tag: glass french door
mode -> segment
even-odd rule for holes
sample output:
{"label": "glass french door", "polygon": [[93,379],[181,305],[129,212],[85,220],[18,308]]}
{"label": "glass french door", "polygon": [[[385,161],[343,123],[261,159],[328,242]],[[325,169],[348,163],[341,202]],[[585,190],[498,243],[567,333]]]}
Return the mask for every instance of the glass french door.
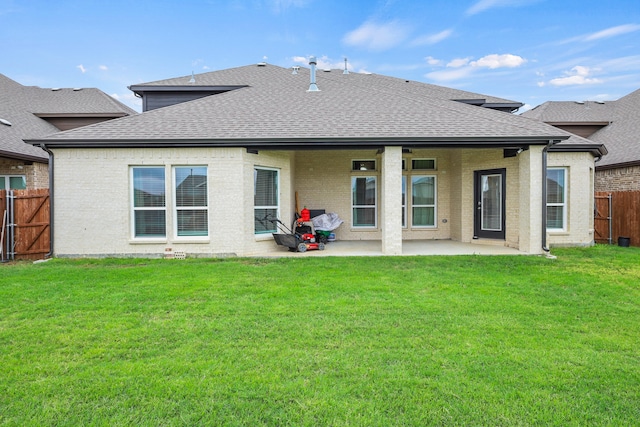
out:
{"label": "glass french door", "polygon": [[505,239],[505,203],[506,173],[506,169],[493,169],[495,170],[474,171],[474,185],[475,191],[474,204],[474,238],[480,238]]}

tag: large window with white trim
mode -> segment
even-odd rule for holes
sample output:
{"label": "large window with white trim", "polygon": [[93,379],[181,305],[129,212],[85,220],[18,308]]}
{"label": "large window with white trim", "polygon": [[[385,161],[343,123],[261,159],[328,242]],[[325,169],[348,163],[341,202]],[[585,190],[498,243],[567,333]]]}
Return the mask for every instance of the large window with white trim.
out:
{"label": "large window with white trim", "polygon": [[375,176],[362,176],[358,177],[352,177],[352,227],[375,228],[377,225],[377,180]]}
{"label": "large window with white trim", "polygon": [[255,234],[264,234],[277,232],[276,223],[271,221],[279,218],[279,170],[270,168],[256,167],[254,170],[254,226]]}
{"label": "large window with white trim", "polygon": [[166,237],[166,200],[165,171],[165,167],[132,167],[131,170],[133,217],[133,236],[136,238],[162,238]]}
{"label": "large window with white trim", "polygon": [[406,193],[407,183],[407,176],[403,175],[402,178],[402,227],[405,228],[407,227],[407,197]]}
{"label": "large window with white trim", "polygon": [[175,194],[174,199],[175,235],[179,237],[199,237],[208,236],[208,203],[207,180],[207,166],[177,166],[173,168]]}
{"label": "large window with white trim", "polygon": [[551,231],[565,231],[567,228],[567,185],[566,187],[567,172],[567,168],[548,168],[547,171],[547,229]]}
{"label": "large window with white trim", "polygon": [[436,176],[416,176],[411,176],[411,185],[412,227],[435,227],[436,209]]}
{"label": "large window with white trim", "polygon": [[26,177],[21,175],[0,175],[0,190],[13,190],[26,189]]}

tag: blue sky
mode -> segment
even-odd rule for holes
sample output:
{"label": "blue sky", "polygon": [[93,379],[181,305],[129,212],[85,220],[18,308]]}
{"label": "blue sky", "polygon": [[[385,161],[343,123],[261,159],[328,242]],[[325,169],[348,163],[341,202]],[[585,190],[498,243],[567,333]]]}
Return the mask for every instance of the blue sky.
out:
{"label": "blue sky", "polygon": [[127,89],[128,85],[262,62],[288,67],[296,65],[306,66],[310,55],[318,56],[320,68],[343,68],[346,57],[351,71],[376,73],[467,90],[523,102],[529,108],[550,100],[613,100],[640,88],[640,0],[397,0],[377,1],[333,0],[184,0],[180,1],[150,0],[0,0],[0,72],[24,85],[47,87],[96,87],[140,111],[139,103]]}

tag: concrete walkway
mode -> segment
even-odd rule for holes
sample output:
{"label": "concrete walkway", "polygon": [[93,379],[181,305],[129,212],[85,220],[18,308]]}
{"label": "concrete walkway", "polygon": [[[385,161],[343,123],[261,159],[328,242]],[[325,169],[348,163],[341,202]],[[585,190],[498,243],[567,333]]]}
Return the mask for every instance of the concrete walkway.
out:
{"label": "concrete walkway", "polygon": [[[408,256],[415,255],[525,255],[518,250],[494,243],[466,243],[450,240],[411,240],[403,242],[403,254]],[[324,251],[315,250],[302,253],[288,251],[285,247],[274,244],[272,249],[267,252],[254,255],[260,257],[286,257],[293,256],[297,257],[318,256],[383,256],[381,248],[381,241],[338,241],[327,243]]]}

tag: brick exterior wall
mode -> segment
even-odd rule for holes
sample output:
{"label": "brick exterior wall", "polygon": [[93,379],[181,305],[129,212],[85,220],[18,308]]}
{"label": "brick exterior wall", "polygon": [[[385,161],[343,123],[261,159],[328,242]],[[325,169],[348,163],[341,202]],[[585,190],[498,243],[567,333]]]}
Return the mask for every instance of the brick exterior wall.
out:
{"label": "brick exterior wall", "polygon": [[602,170],[596,170],[595,177],[595,191],[635,191],[640,190],[640,166],[632,166],[628,167]]}
{"label": "brick exterior wall", "polygon": [[49,184],[48,163],[30,162],[26,162],[22,160],[18,160],[5,158],[0,158],[0,175],[15,175],[24,176],[26,180],[27,189],[37,189],[48,188]]}
{"label": "brick exterior wall", "polygon": [[[403,240],[453,239],[469,243],[473,239],[474,171],[506,168],[506,237],[503,243],[527,253],[541,253],[542,184],[541,147],[532,147],[516,157],[504,158],[502,149],[414,149],[412,153],[401,153],[393,147],[385,160],[388,167],[399,168],[404,158],[405,170],[394,170],[382,177],[383,155],[371,150],[275,152],[262,151],[254,155],[241,148],[129,149],[55,149],[54,238],[54,255],[59,256],[162,256],[167,248],[194,256],[246,256],[277,249],[272,235],[254,235],[254,167],[259,166],[279,169],[280,218],[287,225],[292,224],[296,192],[300,208],[321,209],[338,214],[345,222],[336,232],[338,240],[381,240],[390,242],[388,252],[397,253],[398,232]],[[588,153],[549,153],[549,166],[569,167],[568,231],[549,235],[549,245],[585,245],[593,242],[593,158]],[[197,240],[174,236],[172,166],[206,165],[208,172],[209,210],[209,238]],[[132,230],[130,166],[164,166],[166,171],[167,193],[167,237],[162,239],[133,239]],[[400,200],[401,186],[397,178],[406,175],[408,184],[412,175],[434,175],[437,180],[437,214],[435,228],[412,228],[409,214],[406,228],[397,228],[394,217],[400,210],[396,208],[384,213],[384,201]],[[351,208],[351,177],[376,175],[378,188],[378,227],[371,229],[352,227]],[[411,158],[436,158],[436,171],[411,171]],[[377,171],[352,171],[352,160],[377,160]],[[407,188],[407,210],[411,211],[409,184]]]}

